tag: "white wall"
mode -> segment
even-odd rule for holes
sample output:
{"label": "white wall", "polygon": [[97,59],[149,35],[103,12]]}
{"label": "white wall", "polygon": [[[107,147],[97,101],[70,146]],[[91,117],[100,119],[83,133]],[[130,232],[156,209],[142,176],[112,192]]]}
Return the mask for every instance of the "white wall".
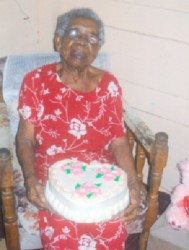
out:
{"label": "white wall", "polygon": [[0,53],[0,57],[12,54],[16,54],[52,51],[52,41],[57,15],[76,7],[90,7],[94,9],[104,21],[106,34],[106,42],[102,50],[110,52],[112,59],[112,71],[119,78],[124,91],[124,97],[140,116],[149,126],[153,132],[164,131],[168,133],[169,137],[169,157],[168,164],[165,170],[161,188],[169,190],[179,182],[179,176],[176,167],[177,162],[189,156],[189,108],[189,71],[187,68],[189,64],[189,0],[183,0],[105,0],[19,0],[15,1],[7,0],[0,0],[0,7],[1,11],[0,22],[0,34],[1,40]]}

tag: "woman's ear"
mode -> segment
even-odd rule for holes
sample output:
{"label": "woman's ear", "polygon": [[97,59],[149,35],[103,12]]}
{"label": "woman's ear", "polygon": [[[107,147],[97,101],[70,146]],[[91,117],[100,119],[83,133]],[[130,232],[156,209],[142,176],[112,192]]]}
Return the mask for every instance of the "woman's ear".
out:
{"label": "woman's ear", "polygon": [[54,49],[56,52],[60,52],[61,44],[61,38],[59,36],[55,36],[54,39]]}

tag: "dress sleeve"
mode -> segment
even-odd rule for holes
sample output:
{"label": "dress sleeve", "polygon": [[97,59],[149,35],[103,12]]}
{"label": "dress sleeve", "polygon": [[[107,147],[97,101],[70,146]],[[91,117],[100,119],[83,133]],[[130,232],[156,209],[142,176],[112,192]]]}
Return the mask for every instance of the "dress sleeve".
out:
{"label": "dress sleeve", "polygon": [[37,122],[37,116],[38,110],[40,106],[39,100],[38,95],[39,97],[39,91],[37,87],[38,85],[39,87],[40,79],[40,75],[38,71],[36,70],[35,70],[25,75],[20,90],[18,102],[18,110],[19,116],[23,117],[23,119],[28,121],[35,125]]}
{"label": "dress sleeve", "polygon": [[116,78],[113,78],[113,80],[109,82],[108,90],[110,93],[110,115],[111,129],[113,139],[126,136],[126,130],[123,117],[123,113],[122,96],[122,90]]}

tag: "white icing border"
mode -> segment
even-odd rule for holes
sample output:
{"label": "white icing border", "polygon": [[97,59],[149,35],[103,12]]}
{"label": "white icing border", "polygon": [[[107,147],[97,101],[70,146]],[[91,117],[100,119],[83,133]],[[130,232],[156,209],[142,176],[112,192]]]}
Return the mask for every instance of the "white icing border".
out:
{"label": "white icing border", "polygon": [[[103,209],[102,208],[97,212],[95,208],[93,210],[92,208],[88,206],[84,207],[84,206],[80,207],[80,209],[73,204],[69,203],[69,206],[67,203],[68,199],[66,202],[62,200],[62,196],[60,201],[56,198],[55,198],[51,191],[49,187],[49,183],[48,181],[45,190],[45,195],[49,204],[55,212],[56,213],[63,217],[64,217],[69,220],[72,220],[78,223],[97,223],[103,221],[109,220],[111,219],[122,211],[128,206],[129,202],[129,189],[125,189],[124,192],[124,196],[122,200],[116,203],[116,200],[114,205],[110,204],[107,204],[110,202],[106,201],[106,203],[107,207]],[[123,191],[117,198],[117,200],[121,196],[123,196]],[[59,198],[61,197],[58,194]]]}

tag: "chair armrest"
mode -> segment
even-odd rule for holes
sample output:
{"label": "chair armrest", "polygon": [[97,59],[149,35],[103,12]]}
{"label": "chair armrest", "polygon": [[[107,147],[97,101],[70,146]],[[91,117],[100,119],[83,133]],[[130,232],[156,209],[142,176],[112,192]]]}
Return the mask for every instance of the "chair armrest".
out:
{"label": "chair armrest", "polygon": [[155,140],[155,136],[150,129],[144,122],[126,102],[124,102],[124,119],[127,125],[131,131],[135,136],[140,144],[143,145],[144,149],[148,152],[150,152],[154,141]]}

